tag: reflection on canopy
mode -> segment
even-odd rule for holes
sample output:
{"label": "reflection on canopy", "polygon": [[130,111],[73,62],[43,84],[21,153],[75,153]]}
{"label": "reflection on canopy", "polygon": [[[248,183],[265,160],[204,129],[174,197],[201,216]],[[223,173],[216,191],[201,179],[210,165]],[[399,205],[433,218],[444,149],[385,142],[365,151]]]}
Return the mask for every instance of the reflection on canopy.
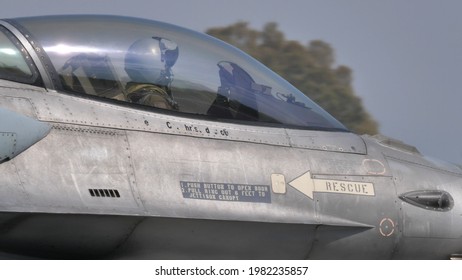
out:
{"label": "reflection on canopy", "polygon": [[[34,36],[43,47],[60,77],[65,91],[93,95],[105,98],[140,104],[192,114],[209,116],[215,119],[232,120],[265,124],[274,124],[312,129],[335,130],[345,131],[345,127],[290,84],[261,64],[239,50],[209,36],[160,22],[110,16],[68,16],[64,17],[43,17],[18,19],[18,22]],[[135,57],[140,61],[150,61],[150,67],[139,66],[141,62],[136,62],[137,77],[143,77],[142,81],[135,79],[133,72],[127,72],[127,57]],[[133,48],[134,42],[150,42],[152,51],[141,52]],[[137,102],[131,96],[131,91],[138,82],[137,89],[142,91],[140,100],[156,100],[150,103]],[[164,82],[160,83],[159,74],[169,78]],[[170,106],[160,106],[163,97]],[[49,28],[57,25],[61,28]],[[174,54],[175,60],[169,59]]]}

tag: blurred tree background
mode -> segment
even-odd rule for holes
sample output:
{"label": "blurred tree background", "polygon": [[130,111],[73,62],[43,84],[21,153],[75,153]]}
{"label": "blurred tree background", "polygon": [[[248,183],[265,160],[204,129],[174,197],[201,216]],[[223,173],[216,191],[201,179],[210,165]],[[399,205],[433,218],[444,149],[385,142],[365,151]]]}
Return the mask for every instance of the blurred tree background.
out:
{"label": "blurred tree background", "polygon": [[357,133],[375,135],[378,131],[378,124],[364,108],[361,100],[354,92],[352,85],[352,70],[346,66],[335,66],[335,58],[334,51],[329,44],[319,40],[310,41],[306,46],[297,41],[286,40],[285,36],[278,28],[277,24],[272,22],[265,25],[262,31],[251,29],[246,22],[240,22],[226,27],[209,28],[206,33],[229,43],[249,54],[283,77],[326,110],[351,130]]}

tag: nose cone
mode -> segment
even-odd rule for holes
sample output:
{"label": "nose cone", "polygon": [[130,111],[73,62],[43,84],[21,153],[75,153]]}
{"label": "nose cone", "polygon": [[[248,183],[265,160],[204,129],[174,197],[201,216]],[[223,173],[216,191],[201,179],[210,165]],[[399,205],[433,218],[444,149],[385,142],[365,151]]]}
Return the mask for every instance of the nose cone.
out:
{"label": "nose cone", "polygon": [[50,125],[12,111],[7,110],[0,108],[0,162],[13,158],[46,136],[51,129]]}

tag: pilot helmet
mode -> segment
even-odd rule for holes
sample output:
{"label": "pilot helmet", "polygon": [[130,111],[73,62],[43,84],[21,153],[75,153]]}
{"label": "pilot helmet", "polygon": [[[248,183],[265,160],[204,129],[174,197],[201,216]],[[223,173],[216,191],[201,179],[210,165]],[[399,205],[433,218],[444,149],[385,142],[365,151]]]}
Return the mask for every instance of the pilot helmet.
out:
{"label": "pilot helmet", "polygon": [[150,38],[137,40],[130,46],[125,57],[125,70],[132,81],[133,82],[154,84],[164,86],[169,86],[173,78],[173,74],[171,68],[177,60],[179,53],[178,47],[176,43],[168,39],[159,37],[152,37]]}

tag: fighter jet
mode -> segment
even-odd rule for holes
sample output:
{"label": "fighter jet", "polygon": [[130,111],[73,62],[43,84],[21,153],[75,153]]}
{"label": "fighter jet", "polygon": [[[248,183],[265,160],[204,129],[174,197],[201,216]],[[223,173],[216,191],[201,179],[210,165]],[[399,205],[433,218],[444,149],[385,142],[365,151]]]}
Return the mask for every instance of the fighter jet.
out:
{"label": "fighter jet", "polygon": [[425,157],[413,146],[384,136],[356,135],[289,83],[243,52],[210,36],[162,22],[127,17],[83,15],[79,16],[51,16],[0,20],[0,250],[5,258],[98,259],[457,259],[462,252],[462,171],[460,167]]}

